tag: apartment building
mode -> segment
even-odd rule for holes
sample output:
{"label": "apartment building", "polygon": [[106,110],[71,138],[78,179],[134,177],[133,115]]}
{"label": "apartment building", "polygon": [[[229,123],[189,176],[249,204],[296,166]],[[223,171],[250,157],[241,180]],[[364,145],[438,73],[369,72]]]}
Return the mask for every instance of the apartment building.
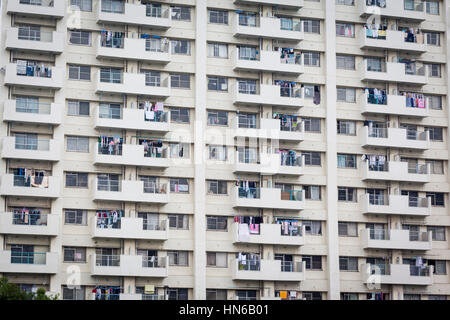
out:
{"label": "apartment building", "polygon": [[222,299],[233,300],[285,299],[326,300],[367,300],[450,299],[448,108],[450,2],[446,0],[127,0],[5,0],[1,2],[0,67],[1,122],[0,215],[0,274],[29,292],[41,287],[63,299],[96,300]]}

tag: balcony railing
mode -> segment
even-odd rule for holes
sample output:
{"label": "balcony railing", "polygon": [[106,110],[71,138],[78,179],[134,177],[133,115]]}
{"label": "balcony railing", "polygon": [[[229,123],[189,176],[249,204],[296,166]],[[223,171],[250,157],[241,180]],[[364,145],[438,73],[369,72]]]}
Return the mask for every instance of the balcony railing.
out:
{"label": "balcony railing", "polygon": [[425,11],[424,10],[424,1],[418,0],[404,0],[404,9],[407,10],[421,12]]}
{"label": "balcony railing", "polygon": [[32,176],[16,175],[15,173],[14,177],[14,181],[13,185],[17,187],[31,187],[48,188],[48,176]]}
{"label": "balcony railing", "polygon": [[21,40],[39,41],[44,42],[52,42],[53,40],[53,33],[52,31],[40,30],[35,30],[27,28],[19,27],[18,30],[18,39]]}
{"label": "balcony railing", "polygon": [[45,114],[49,115],[51,112],[51,104],[49,103],[22,103],[16,100],[16,109],[15,107],[16,112],[27,113],[41,114]]}
{"label": "balcony railing", "polygon": [[20,1],[20,4],[31,5],[41,6],[48,7],[54,7],[54,0],[29,0],[24,2]]}
{"label": "balcony railing", "polygon": [[166,257],[150,256],[142,256],[142,266],[145,268],[165,268],[166,266],[166,262],[167,258]]}
{"label": "balcony railing", "polygon": [[49,151],[50,149],[50,139],[38,139],[30,141],[24,142],[19,141],[16,137],[15,144],[15,149],[24,150],[30,150]]}
{"label": "balcony railing", "polygon": [[109,2],[101,1],[101,10],[102,12],[115,13],[124,13],[124,2]]}
{"label": "balcony railing", "polygon": [[119,180],[100,180],[100,178],[97,182],[97,190],[100,191],[108,191],[117,192],[121,191],[121,184]]}
{"label": "balcony railing", "polygon": [[39,226],[47,226],[47,220],[48,214],[36,213],[22,213],[18,212],[20,213],[13,213],[12,217],[12,221],[13,225],[20,225]]}
{"label": "balcony railing", "polygon": [[165,194],[167,191],[167,185],[168,184],[156,182],[158,183],[148,182],[144,181],[144,193],[163,194]]}
{"label": "balcony railing", "polygon": [[167,226],[167,220],[160,221],[159,223],[156,223],[144,220],[143,225],[143,229],[146,230],[162,231],[166,230]]}
{"label": "balcony railing", "polygon": [[304,200],[303,199],[303,192],[300,190],[289,190],[281,189],[281,200],[300,201]]}
{"label": "balcony railing", "polygon": [[96,266],[112,266],[117,267],[115,266],[120,266],[120,255],[111,255],[101,254],[97,254],[95,255],[96,259]]}
{"label": "balcony railing", "polygon": [[247,259],[245,260],[239,260],[238,264],[238,268],[239,270],[250,271],[260,271],[261,269],[261,259],[253,259],[251,260]]}
{"label": "balcony railing", "polygon": [[281,271],[284,272],[302,272],[303,270],[303,264],[302,262],[286,261],[282,261],[281,264]]}
{"label": "balcony railing", "polygon": [[35,264],[33,265],[42,264],[40,265],[46,264],[46,252],[27,252],[17,251],[11,250],[11,261],[9,261],[13,264]]}
{"label": "balcony railing", "polygon": [[280,96],[283,97],[297,98],[301,98],[302,94],[301,95],[302,91],[301,88],[293,87],[286,87],[280,86]]}

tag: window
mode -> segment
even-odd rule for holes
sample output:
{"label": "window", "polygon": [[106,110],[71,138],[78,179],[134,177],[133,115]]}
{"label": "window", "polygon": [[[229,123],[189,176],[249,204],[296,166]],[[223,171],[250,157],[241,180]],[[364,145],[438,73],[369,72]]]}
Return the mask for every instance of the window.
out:
{"label": "window", "polygon": [[338,201],[355,202],[357,202],[356,195],[357,195],[357,191],[356,188],[344,187],[338,187]]}
{"label": "window", "polygon": [[356,257],[339,257],[339,267],[340,271],[358,271],[358,258]]}
{"label": "window", "polygon": [[356,135],[356,123],[355,121],[347,120],[337,120],[337,134],[346,135]]}
{"label": "window", "polygon": [[191,54],[190,47],[190,41],[188,40],[171,40],[171,53],[174,54],[182,54],[189,55]]}
{"label": "window", "polygon": [[225,161],[227,160],[227,146],[211,145],[209,147],[209,158],[210,160]]}
{"label": "window", "polygon": [[66,209],[64,213],[65,213],[65,224],[78,225],[87,225],[87,211],[83,210],[75,209]]}
{"label": "window", "polygon": [[446,295],[428,295],[428,300],[447,300],[446,297]]}
{"label": "window", "polygon": [[187,179],[185,178],[171,178],[170,181],[170,190],[171,192],[180,193],[188,193],[189,191],[189,184]]}
{"label": "window", "polygon": [[227,92],[228,90],[228,79],[224,77],[218,77],[208,76],[208,90],[211,91]]}
{"label": "window", "polygon": [[[320,101],[320,86],[318,85],[308,85],[306,84],[303,86],[304,90],[304,98],[307,99],[314,99],[314,103],[319,105]],[[317,104],[316,102],[316,98],[318,98]]]}
{"label": "window", "polygon": [[445,227],[443,226],[428,226],[427,229],[427,231],[431,231],[432,233],[432,240],[435,241],[445,241],[446,237],[445,236]]}
{"label": "window", "polygon": [[338,222],[338,235],[341,236],[352,237],[356,237],[358,236],[357,223],[351,222]]}
{"label": "window", "polygon": [[186,288],[168,288],[167,291],[168,296],[168,300],[188,300],[188,289]]}
{"label": "window", "polygon": [[311,235],[322,235],[321,225],[322,225],[321,221],[309,221],[305,220],[301,223],[304,225],[305,225],[305,230],[306,234]]}
{"label": "window", "polygon": [[430,197],[432,206],[445,206],[444,195],[444,193],[431,192],[427,192],[426,195],[426,197]]}
{"label": "window", "polygon": [[86,262],[86,248],[78,247],[64,247],[64,262]]}
{"label": "window", "polygon": [[404,294],[403,296],[403,300],[421,300],[421,295],[419,294]]}
{"label": "window", "polygon": [[318,52],[305,52],[303,53],[304,57],[304,64],[305,66],[309,66],[320,67],[320,53]]}
{"label": "window", "polygon": [[320,292],[303,292],[302,295],[303,299],[306,300],[322,300],[322,293]]}
{"label": "window", "polygon": [[84,101],[72,100],[68,102],[68,110],[67,114],[70,116],[89,116],[90,114],[90,104],[88,101]]}
{"label": "window", "polygon": [[338,154],[337,157],[337,164],[338,168],[350,168],[355,169],[357,168],[356,155],[352,154]]}
{"label": "window", "polygon": [[443,141],[443,128],[439,127],[425,127],[425,131],[429,131],[430,140],[433,141]]}
{"label": "window", "polygon": [[355,56],[343,55],[336,55],[336,61],[337,69],[354,70],[355,70]]}
{"label": "window", "polygon": [[73,30],[69,31],[70,35],[69,40],[70,44],[81,45],[87,45],[87,46],[91,45],[91,32],[87,31],[84,31]]}
{"label": "window", "polygon": [[215,43],[208,43],[208,57],[228,58],[228,46],[227,44]]}
{"label": "window", "polygon": [[227,290],[225,289],[206,289],[206,300],[227,300]]}
{"label": "window", "polygon": [[430,109],[435,110],[442,110],[442,98],[441,96],[431,95],[425,95],[426,101],[426,103]]}
{"label": "window", "polygon": [[256,290],[236,290],[236,296],[237,300],[256,300],[256,296],[257,296]]}
{"label": "window", "polygon": [[170,74],[171,83],[171,87],[174,88],[181,88],[190,89],[190,75],[188,74]]}
{"label": "window", "polygon": [[62,299],[65,300],[85,300],[85,287],[83,286],[76,286],[72,288],[66,287],[68,286],[63,286],[62,289]]}
{"label": "window", "polygon": [[227,217],[221,216],[208,216],[206,217],[207,221],[207,230],[216,231],[227,231]]}
{"label": "window", "polygon": [[437,0],[426,0],[426,10],[427,14],[434,15],[439,15],[439,1]]}
{"label": "window", "polygon": [[355,103],[356,101],[356,89],[354,88],[337,88],[337,101],[340,102]]}
{"label": "window", "polygon": [[304,32],[309,33],[313,33],[320,34],[320,20],[303,20],[303,27]]}
{"label": "window", "polygon": [[226,268],[227,266],[227,253],[219,252],[207,252],[207,266],[210,267],[219,267]]}
{"label": "window", "polygon": [[355,26],[354,24],[342,23],[336,23],[336,34],[337,36],[346,37],[355,37]]}
{"label": "window", "polygon": [[184,214],[169,214],[168,216],[169,224],[169,228],[171,229],[175,229],[188,230],[189,228],[189,216]]}
{"label": "window", "polygon": [[208,194],[223,195],[227,195],[227,181],[212,180],[208,180],[207,183],[208,190]]}
{"label": "window", "polygon": [[321,131],[321,119],[319,118],[303,118],[305,132],[320,133]]}
{"label": "window", "polygon": [[121,83],[122,81],[122,70],[118,68],[115,68],[104,67],[100,68],[100,80],[101,82],[112,83]]}
{"label": "window", "polygon": [[78,7],[79,10],[83,11],[92,12],[92,0],[71,0],[70,5],[73,6]]}
{"label": "window", "polygon": [[354,6],[355,4],[354,5],[354,0],[336,0],[336,5],[341,5]]}
{"label": "window", "polygon": [[188,251],[168,251],[167,256],[168,254],[169,260],[169,265],[172,266],[188,266]]}
{"label": "window", "polygon": [[434,77],[441,78],[441,65],[439,64],[428,64],[428,76],[430,77]]}
{"label": "window", "polygon": [[302,261],[306,262],[306,269],[309,270],[321,270],[322,268],[322,256],[302,256]]}
{"label": "window", "polygon": [[212,111],[208,111],[208,125],[214,125],[227,126],[228,124],[228,112],[224,111],[218,111],[210,110]]}
{"label": "window", "polygon": [[426,160],[426,164],[430,164],[430,168],[431,174],[444,174],[443,163],[443,161],[441,160]]}
{"label": "window", "polygon": [[439,46],[440,46],[440,33],[438,32],[427,32],[425,33],[426,37],[426,42],[428,45]]}
{"label": "window", "polygon": [[427,264],[429,265],[433,265],[434,266],[434,270],[433,273],[437,275],[445,275],[447,274],[446,269],[446,265],[447,261],[445,260],[427,260]]}
{"label": "window", "polygon": [[228,11],[219,10],[213,9],[208,9],[208,19],[209,23],[222,24],[228,25]]}
{"label": "window", "polygon": [[312,200],[321,200],[321,187],[319,186],[303,186],[303,187],[305,194],[305,199]]}
{"label": "window", "polygon": [[88,186],[88,173],[70,172],[66,172],[66,187],[72,187],[87,188]]}
{"label": "window", "polygon": [[191,19],[190,11],[190,7],[176,6],[172,6],[171,9],[172,15],[172,19],[175,20],[179,20],[190,21]]}
{"label": "window", "polygon": [[190,123],[189,113],[189,109],[185,108],[170,108],[170,112],[171,122],[186,123]]}
{"label": "window", "polygon": [[309,152],[305,151],[307,152],[302,152],[302,154],[305,160],[305,165],[314,166],[321,166],[321,153],[319,152]]}
{"label": "window", "polygon": [[69,66],[69,79],[72,80],[90,80],[90,70],[91,72],[90,66],[70,65]]}
{"label": "window", "polygon": [[189,159],[190,157],[190,144],[186,143],[169,143],[170,154],[170,158],[174,159],[178,158]]}
{"label": "window", "polygon": [[78,152],[89,152],[89,138],[87,137],[73,136],[67,136],[67,142],[66,151],[71,152],[69,151]]}
{"label": "window", "polygon": [[359,296],[358,293],[341,293],[341,300],[359,300]]}

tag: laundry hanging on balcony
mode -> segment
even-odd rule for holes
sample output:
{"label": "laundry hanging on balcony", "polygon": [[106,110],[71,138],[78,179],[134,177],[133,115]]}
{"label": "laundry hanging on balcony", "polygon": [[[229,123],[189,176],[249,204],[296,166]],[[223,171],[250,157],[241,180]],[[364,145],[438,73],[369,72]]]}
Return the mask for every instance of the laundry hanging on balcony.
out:
{"label": "laundry hanging on balcony", "polygon": [[36,77],[42,77],[51,78],[52,73],[51,71],[51,67],[47,66],[46,66],[42,63],[41,63],[34,61],[20,60],[16,60],[16,64],[17,66],[16,71],[17,75],[20,75]]}
{"label": "laundry hanging on balcony", "polygon": [[406,98],[406,105],[407,107],[418,108],[425,108],[425,96],[422,94],[417,93],[413,93],[403,92],[403,96],[407,97]]}
{"label": "laundry hanging on balcony", "polygon": [[143,145],[144,147],[144,156],[149,157],[155,157],[159,158],[162,157],[163,148],[163,144],[162,140],[158,139],[159,140],[153,140],[139,139],[139,145]]}
{"label": "laundry hanging on balcony", "polygon": [[367,98],[367,102],[371,104],[385,105],[387,102],[387,95],[385,90],[383,90],[375,88],[365,88],[364,91]]}
{"label": "laundry hanging on balcony", "polygon": [[99,210],[96,212],[97,220],[97,227],[100,228],[113,228],[115,229],[120,228],[120,219],[124,216],[124,212],[121,210]]}
{"label": "laundry hanging on balcony", "polygon": [[98,149],[99,154],[120,155],[121,155],[122,151],[123,140],[124,139],[119,136],[100,136],[98,139],[98,145],[99,151]]}

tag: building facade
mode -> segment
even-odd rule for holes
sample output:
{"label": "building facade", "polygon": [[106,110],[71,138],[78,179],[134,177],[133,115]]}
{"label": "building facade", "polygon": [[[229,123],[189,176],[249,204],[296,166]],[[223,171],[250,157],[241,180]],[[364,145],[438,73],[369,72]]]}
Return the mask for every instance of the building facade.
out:
{"label": "building facade", "polygon": [[1,2],[1,85],[0,238],[0,274],[30,292],[41,286],[64,299],[90,300],[165,299],[254,299],[365,300],[450,299],[448,110],[450,1],[446,0],[158,0],[5,0]]}

